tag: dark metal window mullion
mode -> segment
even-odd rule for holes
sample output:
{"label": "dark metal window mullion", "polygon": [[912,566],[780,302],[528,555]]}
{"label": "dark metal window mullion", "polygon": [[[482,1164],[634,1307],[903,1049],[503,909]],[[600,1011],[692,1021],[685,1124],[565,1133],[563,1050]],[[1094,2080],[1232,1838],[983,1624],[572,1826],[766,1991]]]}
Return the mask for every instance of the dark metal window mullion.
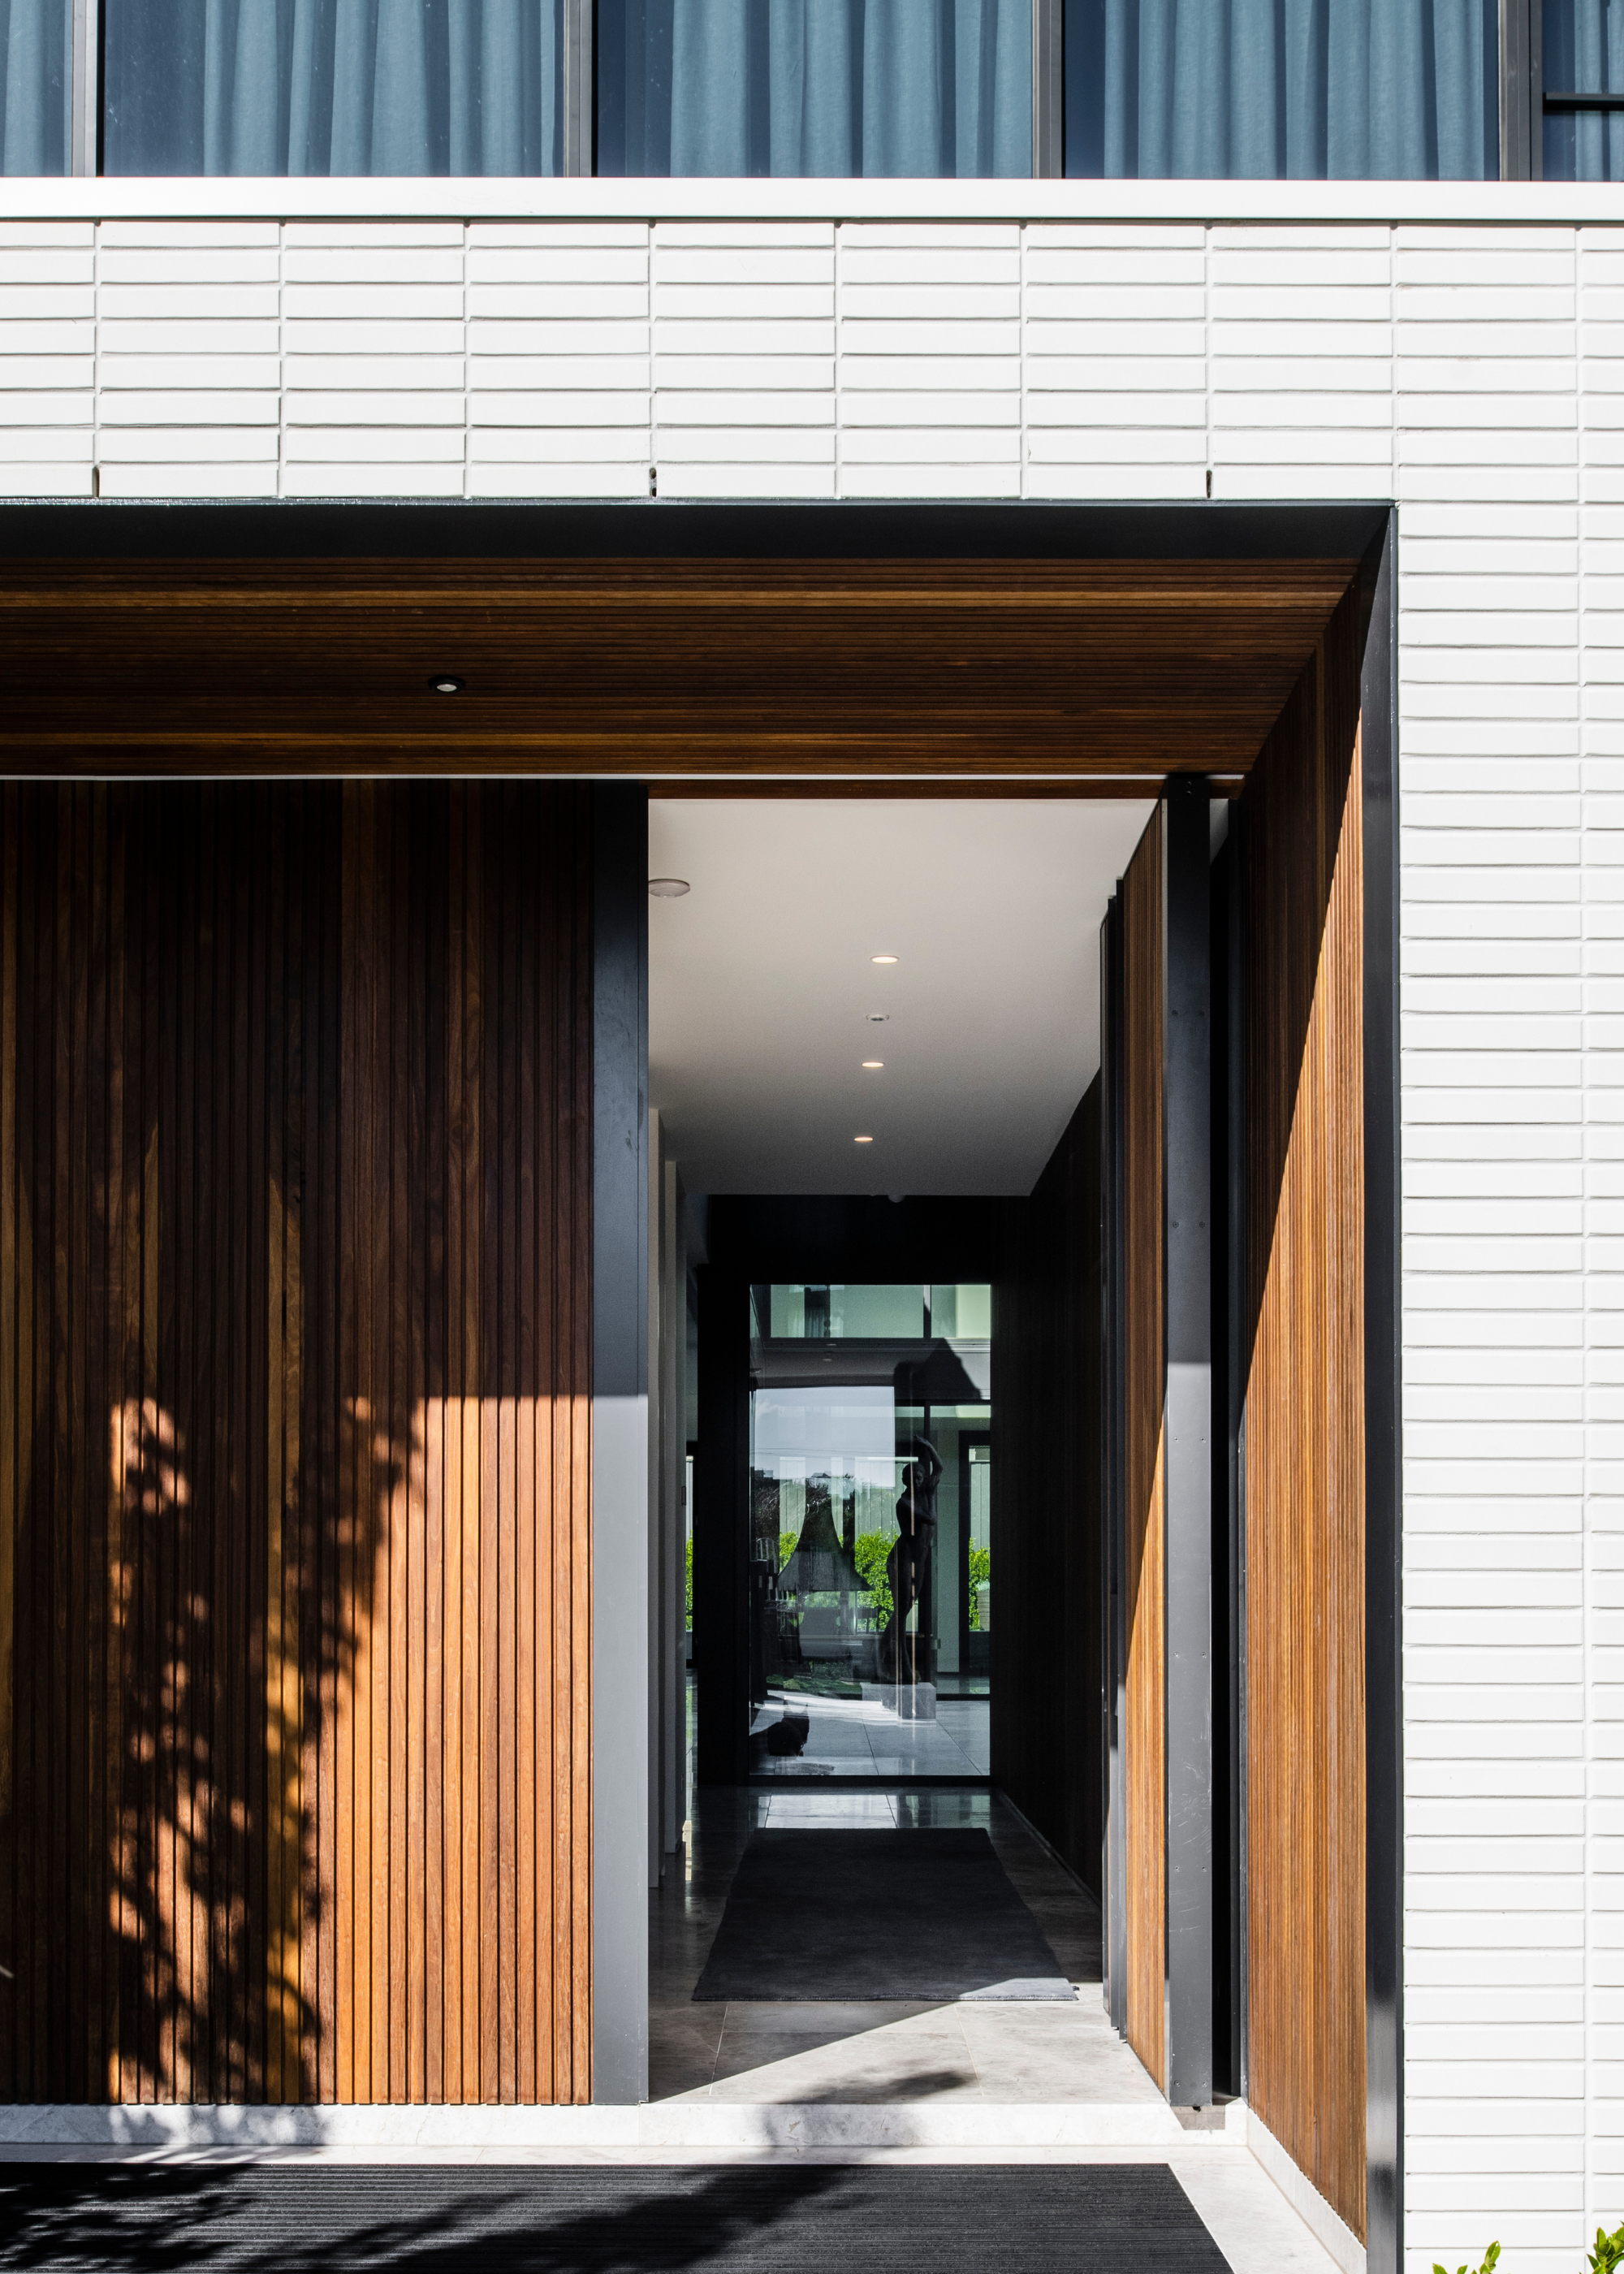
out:
{"label": "dark metal window mullion", "polygon": [[74,177],[92,177],[102,172],[101,69],[102,31],[101,0],[71,0],[71,44],[68,172]]}
{"label": "dark metal window mullion", "polygon": [[560,171],[566,176],[592,176],[596,171],[595,0],[562,0],[563,147]]}
{"label": "dark metal window mullion", "polygon": [[1064,174],[1063,87],[1064,0],[1033,0],[1033,146],[1032,171],[1034,178],[1057,177]]}

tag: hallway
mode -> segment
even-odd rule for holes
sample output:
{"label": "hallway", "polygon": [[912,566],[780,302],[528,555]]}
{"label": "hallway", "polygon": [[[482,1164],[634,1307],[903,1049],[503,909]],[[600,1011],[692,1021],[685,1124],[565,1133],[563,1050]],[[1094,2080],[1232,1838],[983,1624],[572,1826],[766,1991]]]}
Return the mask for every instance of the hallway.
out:
{"label": "hallway", "polygon": [[[1170,2110],[1131,2048],[1109,2026],[1101,1995],[1099,1914],[1090,1896],[1049,1856],[1001,1794],[985,1789],[798,1790],[696,1787],[685,1845],[650,1903],[650,2104],[643,2120],[663,2157],[718,2156],[820,2165],[977,2166],[981,2177],[1039,2165],[1162,2167],[1173,2175],[1234,2274],[1335,2274],[1334,2261],[1248,2145],[1247,2114],[1238,2103],[1195,2114]],[[1003,1868],[1078,1991],[1076,2003],[735,2001],[706,2005],[693,1999],[746,1844],[755,1830],[850,1830],[862,1826],[880,1833],[984,1828]]]}
{"label": "hallway", "polygon": [[[1138,2059],[1109,2027],[1100,1999],[1099,1912],[1090,1898],[1049,1856],[1000,1795],[984,1790],[924,1789],[852,1793],[699,1788],[686,1852],[651,1904],[650,2097],[758,2103],[929,2101],[1137,2105],[1165,2106]],[[692,1992],[716,1932],[745,1842],[756,1829],[860,1827],[884,1830],[984,1828],[1006,1873],[1081,1994],[1075,2004],[772,2001],[695,2004]]]}

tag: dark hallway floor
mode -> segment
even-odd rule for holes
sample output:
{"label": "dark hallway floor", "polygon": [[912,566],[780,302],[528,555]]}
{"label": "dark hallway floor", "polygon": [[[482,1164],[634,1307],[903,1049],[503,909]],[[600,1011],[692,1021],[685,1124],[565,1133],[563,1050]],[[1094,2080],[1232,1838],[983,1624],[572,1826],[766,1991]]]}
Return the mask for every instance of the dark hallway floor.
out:
{"label": "dark hallway floor", "polygon": [[[735,2101],[979,2099],[992,2102],[1160,2103],[1160,2095],[1135,2056],[1109,2027],[1101,2002],[1098,1908],[995,1792],[934,1788],[841,1794],[824,1788],[816,1792],[706,1788],[696,1792],[687,1852],[668,1867],[665,1885],[651,1901],[650,1993],[650,2098],[701,2097]],[[745,1842],[756,1827],[846,1827],[867,1824],[878,1828],[981,1827],[1079,1993],[1074,2004],[928,2004],[898,1999],[824,2004],[802,2000],[696,2004],[692,1998]]]}

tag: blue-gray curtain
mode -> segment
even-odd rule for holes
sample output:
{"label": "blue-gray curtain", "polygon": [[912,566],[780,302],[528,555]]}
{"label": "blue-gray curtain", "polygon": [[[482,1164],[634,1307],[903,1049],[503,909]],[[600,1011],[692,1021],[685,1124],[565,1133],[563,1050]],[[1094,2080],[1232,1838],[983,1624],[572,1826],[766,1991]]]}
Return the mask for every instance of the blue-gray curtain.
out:
{"label": "blue-gray curtain", "polygon": [[71,23],[69,0],[0,0],[0,171],[10,176],[60,176],[68,170],[70,146],[69,103],[71,78]]}
{"label": "blue-gray curtain", "polygon": [[[1548,92],[1624,93],[1624,0],[1543,0],[1544,84]],[[1624,117],[1601,112],[1547,115],[1545,121],[1544,171],[1548,178],[1616,181],[1624,178]]]}
{"label": "blue-gray curtain", "polygon": [[105,150],[109,173],[395,176],[552,174],[560,170],[561,0],[107,0]]}
{"label": "blue-gray curtain", "polygon": [[976,177],[1030,175],[1032,154],[1032,0],[600,0],[598,14],[598,170],[626,175]]}
{"label": "blue-gray curtain", "polygon": [[1066,0],[1066,172],[1132,177],[1480,178],[1498,176],[1498,30],[1496,0]]}

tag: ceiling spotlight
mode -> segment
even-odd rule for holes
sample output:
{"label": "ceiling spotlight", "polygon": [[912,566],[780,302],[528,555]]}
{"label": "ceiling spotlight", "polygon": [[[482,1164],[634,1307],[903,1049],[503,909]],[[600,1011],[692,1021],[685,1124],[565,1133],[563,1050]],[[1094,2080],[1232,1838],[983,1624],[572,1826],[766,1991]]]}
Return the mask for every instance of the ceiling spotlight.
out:
{"label": "ceiling spotlight", "polygon": [[662,899],[674,899],[686,895],[691,889],[688,881],[672,876],[650,878],[648,887],[650,896]]}
{"label": "ceiling spotlight", "polygon": [[443,695],[452,695],[463,691],[466,682],[462,677],[450,674],[437,674],[430,677],[427,683],[431,689]]}
{"label": "ceiling spotlight", "polygon": [[890,966],[897,964],[898,960],[895,954],[888,953],[881,953],[871,956],[872,964],[883,966]]}
{"label": "ceiling spotlight", "polygon": [[862,1062],[862,1070],[883,1070],[884,1062],[878,1060],[868,1060]]}
{"label": "ceiling spotlight", "polygon": [[888,1021],[889,1014],[882,1013],[871,1013],[866,1015],[868,1023],[884,1023]]}
{"label": "ceiling spotlight", "polygon": [[861,1145],[871,1144],[874,1141],[871,1135],[864,1134],[860,1134],[854,1137],[854,1143]]}

